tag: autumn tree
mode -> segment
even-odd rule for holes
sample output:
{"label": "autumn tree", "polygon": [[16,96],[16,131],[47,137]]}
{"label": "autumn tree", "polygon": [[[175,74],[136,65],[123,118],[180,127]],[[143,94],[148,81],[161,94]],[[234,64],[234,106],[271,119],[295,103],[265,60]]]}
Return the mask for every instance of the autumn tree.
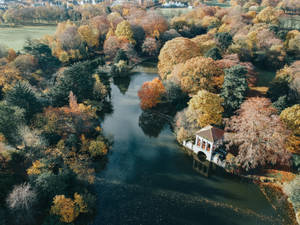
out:
{"label": "autumn tree", "polygon": [[191,123],[197,123],[200,127],[204,127],[211,124],[220,125],[222,121],[222,114],[224,110],[223,109],[222,105],[221,105],[223,100],[219,96],[219,95],[211,93],[205,90],[200,90],[197,94],[192,97],[192,98],[188,103],[188,107],[186,113],[187,120]]}
{"label": "autumn tree", "polygon": [[146,15],[142,20],[141,22],[141,26],[144,28],[146,35],[155,38],[159,38],[161,34],[167,30],[168,28],[168,24],[165,18],[161,15],[154,11],[148,11]]}
{"label": "autumn tree", "polygon": [[291,130],[292,131],[292,135],[288,138],[287,147],[290,151],[295,152],[299,152],[300,146],[300,105],[298,104],[297,104],[293,106],[285,109],[281,112],[280,117],[281,121],[282,121],[286,124],[287,128]]}
{"label": "autumn tree", "polygon": [[225,76],[223,85],[221,93],[221,96],[224,100],[223,105],[225,114],[228,116],[232,115],[235,110],[237,110],[245,99],[248,88],[247,79],[246,81],[246,76],[245,76],[247,72],[246,68],[240,65],[237,65],[225,70]]}
{"label": "autumn tree", "polygon": [[10,89],[15,85],[17,81],[21,81],[24,80],[20,74],[20,72],[14,66],[8,65],[10,66],[0,66],[0,75],[1,73],[0,80],[0,85],[2,89],[3,93],[4,92]]}
{"label": "autumn tree", "polygon": [[131,43],[135,43],[135,40],[133,38],[133,31],[132,31],[130,23],[127,21],[123,21],[117,25],[115,33],[118,38],[120,39],[124,39],[130,41]]}
{"label": "autumn tree", "polygon": [[183,38],[179,37],[171,40],[167,42],[166,43],[161,50],[158,58],[159,58],[158,68],[160,77],[164,80],[172,71],[174,66],[177,64],[182,63],[189,59],[200,55],[199,52],[197,45],[192,41],[186,38]]}
{"label": "autumn tree", "polygon": [[254,97],[248,99],[242,104],[240,109],[237,111],[237,115],[232,117],[231,118],[226,126],[226,131],[233,132],[229,139],[230,144],[238,146],[238,154],[234,161],[234,166],[243,170],[247,171],[269,167],[290,166],[290,159],[291,155],[285,150],[285,142],[289,134],[284,124],[280,120],[279,116],[276,114],[276,110],[271,106],[271,102],[265,98]]}
{"label": "autumn tree", "polygon": [[85,41],[90,48],[97,47],[99,46],[99,39],[100,35],[98,30],[97,29],[92,27],[92,26],[87,25],[83,25],[78,28],[78,32],[81,39],[81,40]]}
{"label": "autumn tree", "polygon": [[207,90],[211,92],[216,92],[219,86],[223,85],[218,83],[217,83],[219,79],[223,80],[223,72],[218,66],[214,60],[210,58],[200,57],[196,57],[189,59],[184,63],[177,64],[174,68],[172,72],[168,77],[168,79],[178,81],[183,91],[190,94],[196,94],[199,90],[203,89]]}
{"label": "autumn tree", "polygon": [[112,59],[116,54],[120,48],[121,47],[121,43],[120,42],[116,36],[111,36],[107,38],[104,42],[104,47],[103,45],[105,55],[107,58]]}
{"label": "autumn tree", "polygon": [[78,194],[79,193],[74,193],[74,200],[70,198],[65,197],[65,195],[56,195],[53,200],[53,204],[50,211],[51,213],[60,217],[60,221],[67,223],[70,223],[74,221],[78,217],[80,213],[85,213],[89,212],[89,207],[82,195]]}
{"label": "autumn tree", "polygon": [[144,83],[141,88],[138,92],[138,95],[141,100],[141,107],[142,109],[146,109],[154,107],[158,104],[161,100],[162,95],[165,93],[165,89],[162,82],[157,78],[154,79],[154,80],[147,82]]}
{"label": "autumn tree", "polygon": [[161,46],[159,42],[160,41],[155,40],[154,38],[148,37],[148,39],[147,37],[143,43],[142,48],[143,53],[144,53],[150,56],[157,56],[159,52]]}
{"label": "autumn tree", "polygon": [[76,208],[75,203],[71,198],[67,198],[63,195],[58,195],[54,197],[53,201],[53,205],[51,208],[51,214],[57,215],[60,216],[60,219],[62,222],[69,223],[73,222],[79,215],[79,210]]}

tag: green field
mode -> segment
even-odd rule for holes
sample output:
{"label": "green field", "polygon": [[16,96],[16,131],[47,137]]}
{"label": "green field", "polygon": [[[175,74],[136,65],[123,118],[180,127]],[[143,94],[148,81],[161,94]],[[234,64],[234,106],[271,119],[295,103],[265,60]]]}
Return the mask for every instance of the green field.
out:
{"label": "green field", "polygon": [[0,27],[0,44],[16,50],[21,50],[27,38],[30,38],[35,39],[40,38],[47,34],[51,35],[55,33],[56,26],[25,26],[23,27]]}

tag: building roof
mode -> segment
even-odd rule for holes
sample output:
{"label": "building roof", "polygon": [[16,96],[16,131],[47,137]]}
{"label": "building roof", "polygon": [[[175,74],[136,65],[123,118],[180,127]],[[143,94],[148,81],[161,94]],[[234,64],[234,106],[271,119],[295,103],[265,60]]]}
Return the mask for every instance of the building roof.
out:
{"label": "building roof", "polygon": [[223,138],[224,134],[224,131],[221,129],[214,127],[210,125],[208,125],[197,132],[196,135],[197,135],[211,142],[214,142],[218,140]]}

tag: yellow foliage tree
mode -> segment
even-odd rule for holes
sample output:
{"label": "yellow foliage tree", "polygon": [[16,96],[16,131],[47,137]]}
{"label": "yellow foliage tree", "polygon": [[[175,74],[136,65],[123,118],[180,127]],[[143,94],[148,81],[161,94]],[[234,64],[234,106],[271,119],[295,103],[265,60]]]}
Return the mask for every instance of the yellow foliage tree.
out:
{"label": "yellow foliage tree", "polygon": [[74,196],[74,203],[78,206],[80,214],[81,213],[87,213],[88,211],[88,206],[81,195],[77,193],[75,193]]}
{"label": "yellow foliage tree", "polygon": [[88,25],[83,25],[78,28],[78,32],[81,38],[81,39],[85,41],[89,47],[98,47],[99,43],[99,35],[100,35],[98,30],[97,29],[92,27]]}
{"label": "yellow foliage tree", "polygon": [[[179,81],[182,90],[190,94],[196,94],[199,90],[203,89],[207,90],[211,92],[216,92],[218,84],[216,84],[214,78],[220,77],[224,77],[223,72],[219,67],[218,69],[218,64],[214,60],[210,58],[200,57],[196,57],[188,60],[184,63],[176,65],[170,76],[172,78]],[[223,80],[223,78],[220,79]]]}
{"label": "yellow foliage tree", "polygon": [[282,121],[286,124],[288,129],[292,130],[294,134],[299,135],[300,135],[300,104],[297,104],[293,106],[288,108],[287,108],[281,112],[280,117]]}
{"label": "yellow foliage tree", "polygon": [[278,16],[278,10],[274,8],[270,7],[266,7],[259,13],[258,13],[256,17],[253,21],[255,23],[266,23],[277,24],[279,23]]}
{"label": "yellow foliage tree", "polygon": [[298,104],[294,105],[294,106],[287,108],[281,112],[280,117],[281,120],[286,124],[287,128],[291,130],[293,132],[291,136],[288,138],[287,143],[287,149],[293,152],[299,153],[300,151],[300,105]]}
{"label": "yellow foliage tree", "polygon": [[127,21],[123,21],[117,25],[115,33],[116,35],[119,39],[126,39],[132,43],[136,43],[135,42],[133,38],[133,33],[130,23]]}
{"label": "yellow foliage tree", "polygon": [[216,94],[211,93],[205,90],[202,90],[197,93],[198,94],[193,96],[191,100],[189,101],[188,106],[186,113],[187,120],[191,123],[196,123],[201,127],[212,124],[220,125],[222,121],[222,114],[224,110],[222,106],[221,105],[223,101],[223,99]]}
{"label": "yellow foliage tree", "polygon": [[34,161],[31,167],[27,169],[27,174],[30,175],[37,175],[41,173],[41,171],[45,166],[45,164],[38,160]]}
{"label": "yellow foliage tree", "polygon": [[80,213],[87,213],[88,211],[88,206],[81,195],[75,192],[73,201],[71,198],[66,198],[65,195],[56,195],[53,200],[53,204],[50,211],[51,214],[59,216],[61,221],[66,223],[70,223],[74,221],[78,217]]}
{"label": "yellow foliage tree", "polygon": [[23,80],[19,73],[19,72],[15,67],[11,66],[0,66],[0,86],[4,87],[3,88],[3,91],[9,90],[17,81],[19,81]]}
{"label": "yellow foliage tree", "polygon": [[56,195],[53,200],[53,204],[51,208],[51,214],[59,216],[61,221],[66,223],[70,223],[74,221],[79,215],[79,211],[80,212],[76,206],[75,208],[75,203],[71,198],[67,198],[63,195]]}
{"label": "yellow foliage tree", "polygon": [[161,50],[159,56],[159,61],[158,66],[159,74],[162,79],[166,79],[168,75],[172,72],[173,68],[176,64],[183,63],[189,59],[200,55],[199,49],[195,43],[189,39],[180,37],[181,38],[176,38],[171,40],[167,42],[166,43]]}

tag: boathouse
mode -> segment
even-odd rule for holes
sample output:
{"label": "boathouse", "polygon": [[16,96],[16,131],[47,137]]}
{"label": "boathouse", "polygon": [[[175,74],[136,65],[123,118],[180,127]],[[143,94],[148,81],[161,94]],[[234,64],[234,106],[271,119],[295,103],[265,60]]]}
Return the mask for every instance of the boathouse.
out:
{"label": "boathouse", "polygon": [[225,158],[226,153],[225,149],[221,149],[224,141],[224,131],[221,129],[209,125],[196,132],[194,141],[183,141],[183,146],[184,146],[190,150],[198,156],[203,158],[203,157],[207,160],[215,163],[223,167],[224,161],[223,163],[224,156]]}

